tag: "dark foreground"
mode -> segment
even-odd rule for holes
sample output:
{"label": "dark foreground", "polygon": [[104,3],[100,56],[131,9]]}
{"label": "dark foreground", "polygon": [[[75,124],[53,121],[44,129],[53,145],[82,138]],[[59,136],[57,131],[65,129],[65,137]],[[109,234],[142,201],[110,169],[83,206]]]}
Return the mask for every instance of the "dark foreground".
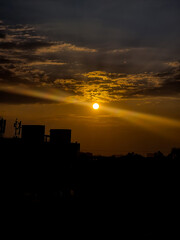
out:
{"label": "dark foreground", "polygon": [[5,154],[1,158],[2,192],[2,200],[3,221],[8,227],[7,234],[12,233],[17,234],[25,239],[30,236],[34,238],[38,237],[61,238],[69,238],[86,239],[90,238],[127,239],[163,239],[168,237],[170,239],[179,239],[179,154],[174,158],[147,159],[139,156],[130,155],[123,158],[99,158],[95,161],[81,158],[77,159],[69,159],[59,153],[53,153],[49,150],[33,146],[23,146],[18,157],[14,157],[17,151],[16,147],[4,147],[0,150]]}

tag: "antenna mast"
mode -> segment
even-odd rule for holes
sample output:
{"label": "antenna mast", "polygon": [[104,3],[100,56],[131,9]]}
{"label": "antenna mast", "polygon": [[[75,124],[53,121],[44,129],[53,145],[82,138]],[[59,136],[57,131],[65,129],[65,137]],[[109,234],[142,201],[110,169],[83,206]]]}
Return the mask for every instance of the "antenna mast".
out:
{"label": "antenna mast", "polygon": [[22,125],[21,121],[19,121],[19,123],[17,118],[14,123],[15,134],[15,138],[18,138],[19,137],[21,133]]}

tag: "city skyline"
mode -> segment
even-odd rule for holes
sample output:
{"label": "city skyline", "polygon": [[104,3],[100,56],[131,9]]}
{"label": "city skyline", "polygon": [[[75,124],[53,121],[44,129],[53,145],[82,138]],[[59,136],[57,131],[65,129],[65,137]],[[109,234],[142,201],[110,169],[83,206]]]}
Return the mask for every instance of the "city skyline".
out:
{"label": "city skyline", "polygon": [[[88,1],[41,1],[8,1],[0,0],[1,7],[0,14],[0,115],[7,120],[7,136],[13,136],[13,123],[17,117],[24,124],[45,124],[47,131],[52,128],[65,128],[72,129],[72,140],[80,142],[82,151],[105,155],[110,155],[131,152],[143,153],[161,151],[168,154],[173,147],[180,147],[180,84],[180,49],[179,45],[180,33],[179,25],[180,21],[180,1],[161,0],[155,1],[131,1]],[[98,103],[100,107],[97,111],[92,108],[93,103]]]}

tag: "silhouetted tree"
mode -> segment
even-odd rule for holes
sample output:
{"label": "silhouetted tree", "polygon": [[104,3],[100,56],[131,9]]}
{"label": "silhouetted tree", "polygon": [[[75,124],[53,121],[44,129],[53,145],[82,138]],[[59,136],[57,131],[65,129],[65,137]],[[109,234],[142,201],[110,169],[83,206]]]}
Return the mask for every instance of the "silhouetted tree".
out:
{"label": "silhouetted tree", "polygon": [[159,151],[155,153],[154,156],[155,159],[160,160],[165,159],[165,157],[162,152]]}

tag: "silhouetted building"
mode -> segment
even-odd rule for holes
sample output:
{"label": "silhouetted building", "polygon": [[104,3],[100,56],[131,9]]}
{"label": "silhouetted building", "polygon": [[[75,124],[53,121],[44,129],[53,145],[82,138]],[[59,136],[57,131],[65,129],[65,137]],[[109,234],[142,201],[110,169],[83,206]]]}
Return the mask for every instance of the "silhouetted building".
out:
{"label": "silhouetted building", "polygon": [[22,141],[25,143],[31,143],[42,144],[44,143],[45,127],[44,125],[22,125]]}
{"label": "silhouetted building", "polygon": [[0,118],[0,137],[3,137],[3,135],[5,132],[6,124],[6,120],[5,120],[2,118]]}
{"label": "silhouetted building", "polygon": [[80,159],[83,160],[93,160],[93,154],[89,152],[80,152],[79,156],[80,154]]}
{"label": "silhouetted building", "polygon": [[69,129],[51,129],[50,132],[50,142],[54,144],[70,144],[71,142],[71,130]]}
{"label": "silhouetted building", "polygon": [[80,144],[76,142],[77,143],[71,143],[71,130],[69,129],[51,129],[50,132],[50,142],[51,143],[47,144],[47,151],[49,147],[50,149],[50,151],[57,157],[55,158],[62,159],[75,160],[80,157],[79,156],[80,148]]}
{"label": "silhouetted building", "polygon": [[171,152],[168,156],[168,158],[169,158],[173,160],[180,160],[180,148],[173,148]]}

